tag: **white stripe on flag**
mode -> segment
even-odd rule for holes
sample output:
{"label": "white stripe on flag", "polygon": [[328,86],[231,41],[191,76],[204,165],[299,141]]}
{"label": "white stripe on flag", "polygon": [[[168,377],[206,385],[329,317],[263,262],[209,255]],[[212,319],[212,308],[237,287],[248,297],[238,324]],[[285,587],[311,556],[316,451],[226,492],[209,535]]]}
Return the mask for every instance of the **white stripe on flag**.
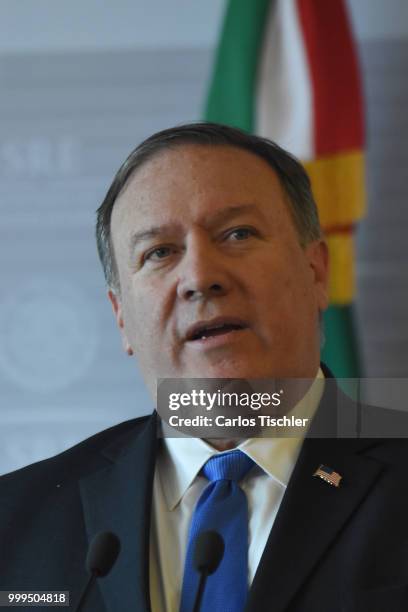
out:
{"label": "white stripe on flag", "polygon": [[272,4],[266,29],[258,75],[256,107],[256,133],[273,140],[304,161],[314,159],[313,129],[312,85],[310,79],[306,53],[295,0],[276,0]]}

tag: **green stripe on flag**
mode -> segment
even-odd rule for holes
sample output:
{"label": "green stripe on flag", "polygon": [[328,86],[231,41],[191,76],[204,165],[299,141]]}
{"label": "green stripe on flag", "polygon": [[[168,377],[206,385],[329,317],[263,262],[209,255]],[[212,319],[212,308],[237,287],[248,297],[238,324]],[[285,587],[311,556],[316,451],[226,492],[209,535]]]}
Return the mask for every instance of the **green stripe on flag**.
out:
{"label": "green stripe on flag", "polygon": [[356,378],[361,376],[361,365],[358,347],[357,337],[353,306],[332,306],[324,313],[324,323],[326,340],[322,355],[322,360],[332,371],[337,378]]}
{"label": "green stripe on flag", "polygon": [[204,115],[206,120],[238,127],[250,132],[254,129],[255,109],[255,96],[258,60],[261,50],[264,29],[267,22],[267,15],[271,0],[230,0],[227,7],[221,37],[216,55],[211,83]]}

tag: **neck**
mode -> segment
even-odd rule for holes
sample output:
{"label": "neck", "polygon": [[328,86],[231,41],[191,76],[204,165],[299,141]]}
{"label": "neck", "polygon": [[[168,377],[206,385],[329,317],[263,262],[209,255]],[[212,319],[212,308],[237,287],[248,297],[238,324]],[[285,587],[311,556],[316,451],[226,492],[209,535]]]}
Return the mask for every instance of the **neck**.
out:
{"label": "neck", "polygon": [[205,441],[216,449],[220,451],[230,450],[235,448],[244,440],[240,439],[205,439]]}

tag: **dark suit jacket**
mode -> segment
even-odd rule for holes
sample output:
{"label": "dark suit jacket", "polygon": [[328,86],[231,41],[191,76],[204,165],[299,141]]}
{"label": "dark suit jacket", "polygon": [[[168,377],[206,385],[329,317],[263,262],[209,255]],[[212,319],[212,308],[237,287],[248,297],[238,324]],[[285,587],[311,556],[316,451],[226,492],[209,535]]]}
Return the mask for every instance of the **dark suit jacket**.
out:
{"label": "dark suit jacket", "polygon": [[[247,611],[298,612],[388,612],[408,610],[408,439],[314,439],[310,437],[304,443],[272,530],[251,588]],[[121,553],[110,575],[98,580],[85,609],[89,612],[144,612],[149,610],[149,587],[148,564],[152,485],[157,445],[157,421],[156,414],[126,422],[102,432],[59,455],[0,478],[0,590],[69,590],[72,604],[76,603],[86,578],[84,561],[89,543],[94,534],[102,530],[111,530],[119,535],[122,545]],[[313,427],[322,422],[336,428],[335,399],[325,393]],[[331,467],[344,477],[337,489],[312,475],[320,463]],[[347,407],[354,414],[357,406],[348,400]]]}

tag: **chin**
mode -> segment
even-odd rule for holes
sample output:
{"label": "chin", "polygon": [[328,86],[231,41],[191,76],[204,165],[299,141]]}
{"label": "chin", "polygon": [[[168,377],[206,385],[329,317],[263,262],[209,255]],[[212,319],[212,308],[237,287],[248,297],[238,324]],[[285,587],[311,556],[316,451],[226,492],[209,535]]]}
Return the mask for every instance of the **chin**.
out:
{"label": "chin", "polygon": [[265,375],[261,368],[248,363],[233,363],[229,362],[224,364],[220,364],[206,369],[206,374],[201,377],[216,378],[235,378],[246,379],[263,378]]}

